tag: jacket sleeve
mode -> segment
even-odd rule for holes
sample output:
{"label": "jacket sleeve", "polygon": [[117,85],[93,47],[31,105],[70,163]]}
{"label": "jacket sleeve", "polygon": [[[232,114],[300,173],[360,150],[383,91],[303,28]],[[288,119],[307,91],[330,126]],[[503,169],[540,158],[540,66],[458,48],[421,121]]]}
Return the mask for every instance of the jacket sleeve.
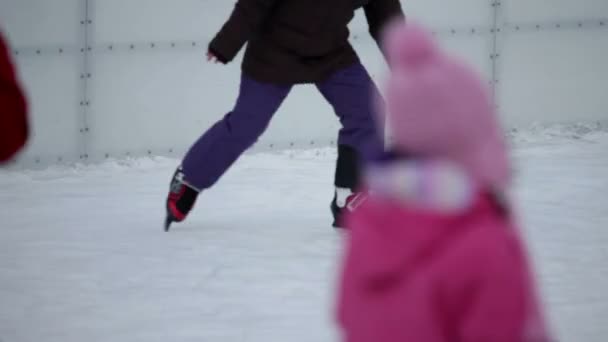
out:
{"label": "jacket sleeve", "polygon": [[483,274],[476,285],[472,287],[475,293],[470,297],[470,301],[460,317],[462,321],[459,340],[464,341],[528,342],[548,342],[552,340],[546,327],[535,291],[535,286],[530,276],[530,271],[520,247],[516,245],[514,253],[501,253],[499,246],[495,255],[484,261],[479,267]]}
{"label": "jacket sleeve", "polygon": [[13,157],[25,144],[27,140],[29,132],[27,121],[27,107],[24,95],[17,81],[13,65],[10,58],[10,53],[0,33],[0,162],[6,161]]}
{"label": "jacket sleeve", "polygon": [[369,31],[371,35],[376,41],[378,45],[381,45],[381,41],[382,31],[385,25],[392,20],[398,17],[404,17],[404,15],[401,4],[399,0],[371,0],[364,8],[365,13],[369,27]]}
{"label": "jacket sleeve", "polygon": [[232,61],[241,49],[254,34],[258,31],[277,0],[238,0],[230,17],[209,45],[209,51],[213,53],[221,62],[226,63]]}

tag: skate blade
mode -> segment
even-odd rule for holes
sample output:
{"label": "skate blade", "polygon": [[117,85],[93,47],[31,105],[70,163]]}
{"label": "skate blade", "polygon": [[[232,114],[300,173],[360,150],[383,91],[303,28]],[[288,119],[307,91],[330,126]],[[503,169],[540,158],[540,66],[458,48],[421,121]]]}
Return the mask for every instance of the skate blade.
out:
{"label": "skate blade", "polygon": [[173,222],[173,219],[169,216],[168,215],[165,221],[164,227],[164,231],[167,232],[170,230],[170,227]]}

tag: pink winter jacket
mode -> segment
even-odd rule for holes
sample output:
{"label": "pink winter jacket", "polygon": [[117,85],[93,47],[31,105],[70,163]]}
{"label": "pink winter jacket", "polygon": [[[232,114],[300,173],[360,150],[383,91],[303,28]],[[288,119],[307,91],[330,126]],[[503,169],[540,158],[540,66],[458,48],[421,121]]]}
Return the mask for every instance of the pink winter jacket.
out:
{"label": "pink winter jacket", "polygon": [[469,209],[458,214],[443,214],[430,210],[410,207],[405,203],[377,196],[369,196],[347,219],[347,225],[351,231],[347,238],[347,249],[340,287],[338,318],[344,334],[344,341],[351,342],[538,342],[549,341],[536,299],[533,278],[516,227],[490,196],[480,194],[475,196]]}

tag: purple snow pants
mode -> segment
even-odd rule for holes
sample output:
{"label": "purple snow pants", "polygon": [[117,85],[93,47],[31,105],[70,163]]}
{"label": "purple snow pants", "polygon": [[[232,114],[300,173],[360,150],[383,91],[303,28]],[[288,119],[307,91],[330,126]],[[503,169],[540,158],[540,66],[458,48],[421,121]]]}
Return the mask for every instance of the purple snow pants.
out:
{"label": "purple snow pants", "polygon": [[[234,109],[213,126],[196,141],[184,158],[182,165],[186,180],[193,186],[201,190],[212,187],[247,148],[252,146],[267,128],[273,116],[289,93],[293,86],[260,83],[242,74],[239,96]],[[351,148],[360,155],[369,155],[378,153],[384,148],[373,113],[373,94],[377,89],[364,67],[358,63],[352,66],[338,71],[316,86],[325,99],[330,103],[341,122],[343,128],[339,131],[338,144],[342,147]]]}

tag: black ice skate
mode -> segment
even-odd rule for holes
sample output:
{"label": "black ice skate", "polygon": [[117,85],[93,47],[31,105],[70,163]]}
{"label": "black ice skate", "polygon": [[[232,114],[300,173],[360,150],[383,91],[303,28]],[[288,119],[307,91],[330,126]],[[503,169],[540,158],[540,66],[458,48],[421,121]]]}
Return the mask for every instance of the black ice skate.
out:
{"label": "black ice skate", "polygon": [[350,189],[338,188],[337,187],[334,198],[331,204],[331,210],[334,218],[333,227],[338,228],[346,228],[343,221],[344,215],[348,212],[352,212],[367,198],[367,194],[363,192],[353,192],[352,193]]}
{"label": "black ice skate", "polygon": [[358,153],[354,148],[342,144],[338,146],[338,156],[336,165],[335,184],[336,189],[334,198],[331,204],[331,209],[334,219],[333,226],[336,228],[345,228],[342,222],[343,210],[349,210],[349,203],[360,195],[354,191],[359,185],[360,180],[359,161]]}
{"label": "black ice skate", "polygon": [[184,175],[181,167],[179,167],[174,174],[170,184],[170,190],[168,195],[166,207],[167,211],[167,216],[165,222],[165,231],[169,231],[170,225],[174,222],[182,222],[187,216],[193,207],[199,192],[184,181]]}

